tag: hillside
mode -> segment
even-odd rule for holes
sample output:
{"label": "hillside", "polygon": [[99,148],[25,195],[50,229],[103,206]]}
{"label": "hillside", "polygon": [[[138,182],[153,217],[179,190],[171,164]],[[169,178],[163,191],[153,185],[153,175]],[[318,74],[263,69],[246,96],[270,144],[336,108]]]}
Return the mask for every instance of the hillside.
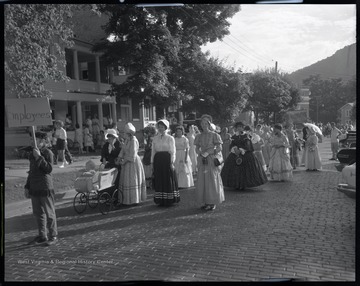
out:
{"label": "hillside", "polygon": [[351,79],[356,73],[356,43],[354,43],[341,49],[337,51],[331,56],[302,69],[296,71],[290,74],[289,78],[297,84],[302,85],[303,80],[311,75],[320,74],[323,79],[330,78],[343,78],[344,81]]}

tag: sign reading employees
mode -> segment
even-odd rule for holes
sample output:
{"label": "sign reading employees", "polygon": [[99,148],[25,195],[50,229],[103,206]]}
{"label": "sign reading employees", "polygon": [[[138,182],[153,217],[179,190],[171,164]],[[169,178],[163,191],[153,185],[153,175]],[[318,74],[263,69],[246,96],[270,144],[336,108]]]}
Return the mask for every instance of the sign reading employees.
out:
{"label": "sign reading employees", "polygon": [[49,125],[53,125],[51,114],[49,99],[45,97],[46,98],[31,98],[9,99],[5,99],[5,105],[8,122],[9,127],[21,127],[28,126]]}

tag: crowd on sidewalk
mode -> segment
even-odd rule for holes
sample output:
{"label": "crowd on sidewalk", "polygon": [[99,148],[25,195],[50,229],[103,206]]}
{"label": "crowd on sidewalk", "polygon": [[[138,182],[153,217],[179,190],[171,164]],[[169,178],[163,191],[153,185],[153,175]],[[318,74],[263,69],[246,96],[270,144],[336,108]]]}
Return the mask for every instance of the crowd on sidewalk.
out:
{"label": "crowd on sidewalk", "polygon": [[[148,186],[154,191],[154,203],[160,206],[170,206],[180,202],[180,193],[178,189],[196,187],[196,200],[202,210],[213,211],[225,200],[224,187],[240,190],[258,187],[270,181],[291,182],[293,178],[293,171],[303,163],[307,171],[318,171],[322,168],[318,145],[322,135],[313,124],[304,125],[301,139],[291,122],[287,122],[284,127],[280,124],[269,126],[258,125],[254,128],[237,121],[230,129],[224,128],[219,132],[220,128],[214,125],[212,116],[205,114],[201,118],[201,126],[190,125],[187,133],[185,127],[177,124],[172,135],[168,119],[160,119],[155,126],[149,125],[144,129],[145,151],[142,159],[138,156],[139,146],[135,128],[131,123],[127,123],[123,131],[124,137],[120,137],[118,128],[110,128],[105,131],[101,149],[100,163],[107,169],[116,168],[117,172],[114,188],[118,189],[119,199],[123,205],[136,205],[146,200]],[[47,146],[47,132],[36,132],[36,145],[30,157],[30,168],[25,189],[25,195],[32,200],[33,212],[39,226],[39,234],[32,243],[45,243],[49,246],[57,241],[57,228],[54,201],[54,191],[51,173],[55,161],[61,162],[59,169],[65,167],[67,144],[66,132],[62,121],[56,121],[54,136],[56,140],[55,156]],[[341,132],[333,125],[330,134],[333,159],[338,150],[338,138]],[[303,149],[303,157],[299,159],[299,153]],[[81,136],[77,136],[76,142],[81,141]],[[194,183],[194,175],[198,176]]]}

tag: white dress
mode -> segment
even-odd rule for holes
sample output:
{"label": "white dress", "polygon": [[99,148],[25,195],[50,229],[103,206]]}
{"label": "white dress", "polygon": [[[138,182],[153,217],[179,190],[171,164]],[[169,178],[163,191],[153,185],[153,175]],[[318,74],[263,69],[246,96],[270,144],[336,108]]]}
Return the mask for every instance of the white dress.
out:
{"label": "white dress", "polygon": [[[175,162],[174,164],[177,176],[178,182],[178,187],[181,188],[188,188],[194,186],[194,182],[192,174],[192,163],[190,159],[189,152],[189,140],[184,136],[183,136],[179,138],[175,136],[176,156]],[[186,148],[187,150],[187,156],[186,160],[187,162],[185,164],[185,158]]]}
{"label": "white dress", "polygon": [[188,133],[187,135],[189,143],[189,155],[192,165],[192,170],[195,174],[197,171],[197,159],[196,148],[194,144],[195,136],[196,135],[192,133]]}

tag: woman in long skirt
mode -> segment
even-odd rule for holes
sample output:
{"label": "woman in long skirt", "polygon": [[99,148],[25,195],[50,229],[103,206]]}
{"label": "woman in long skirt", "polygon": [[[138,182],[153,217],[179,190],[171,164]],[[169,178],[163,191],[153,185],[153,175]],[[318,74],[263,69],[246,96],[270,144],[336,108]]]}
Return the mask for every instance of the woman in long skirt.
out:
{"label": "woman in long skirt", "polygon": [[196,185],[197,199],[198,203],[203,204],[202,209],[209,211],[215,210],[217,204],[222,203],[225,199],[223,186],[221,176],[220,177],[221,166],[215,166],[214,160],[215,156],[219,156],[222,160],[221,147],[222,141],[220,135],[215,132],[211,128],[212,117],[209,115],[203,115],[201,118],[201,125],[203,132],[197,135],[194,142],[198,156],[198,172]]}
{"label": "woman in long skirt", "polygon": [[192,165],[192,169],[193,175],[197,173],[197,156],[194,143],[195,137],[197,135],[196,130],[194,125],[191,125],[189,128],[189,132],[187,135],[187,137],[189,141],[189,155]]}
{"label": "woman in long skirt", "polygon": [[174,165],[177,176],[178,184],[178,188],[188,188],[194,186],[194,182],[192,172],[192,164],[189,155],[189,141],[184,135],[184,130],[183,126],[177,126],[175,130],[176,132],[175,142],[176,150],[176,157]]}
{"label": "woman in long skirt", "polygon": [[306,125],[302,130],[303,134],[303,151],[301,161],[301,165],[305,165],[305,160],[307,149],[308,145],[307,147],[307,140],[309,136],[309,129]]}
{"label": "woman in long skirt", "polygon": [[256,187],[265,184],[268,180],[265,172],[261,164],[254,154],[253,151],[254,151],[251,140],[248,136],[248,134],[244,132],[245,125],[241,122],[237,122],[234,126],[238,135],[234,135],[232,138],[231,149],[231,153],[225,161],[221,174],[224,186],[241,190],[248,188]]}
{"label": "woman in long skirt", "polygon": [[119,197],[121,193],[123,195],[123,199],[122,203],[126,205],[130,205],[137,204],[141,202],[146,200],[147,195],[146,192],[146,188],[145,175],[142,163],[140,158],[138,155],[139,144],[137,139],[135,136],[136,129],[131,123],[127,123],[124,130],[127,137],[124,145],[121,150],[119,155],[121,167],[120,179],[119,188]]}
{"label": "woman in long skirt", "polygon": [[161,206],[169,206],[180,201],[180,195],[178,190],[177,177],[175,171],[174,165],[176,153],[175,140],[174,138],[166,133],[166,130],[169,130],[169,121],[162,119],[157,122],[158,135],[155,136],[152,143],[151,163],[153,164],[153,173],[154,171],[152,186],[155,191],[154,200],[155,203]]}
{"label": "woman in long skirt", "polygon": [[270,138],[270,142],[272,149],[270,155],[269,170],[271,179],[275,181],[288,181],[292,180],[293,176],[292,172],[293,168],[290,162],[290,158],[288,148],[290,147],[288,139],[286,135],[282,133],[282,126],[279,124],[275,124],[274,129],[274,135]]}
{"label": "woman in long skirt", "polygon": [[269,166],[271,147],[269,142],[271,135],[271,130],[269,126],[265,125],[263,128],[263,132],[261,136],[264,142],[264,144],[262,147],[262,152],[265,162],[267,168]]}
{"label": "woman in long skirt", "polygon": [[260,136],[258,133],[253,132],[253,131],[250,126],[250,131],[251,141],[253,146],[254,152],[255,157],[257,158],[263,168],[264,171],[266,172],[267,169],[266,164],[262,151],[262,146],[264,145],[264,141]]}
{"label": "woman in long skirt", "polygon": [[316,135],[315,131],[311,128],[309,128],[309,135],[306,144],[307,144],[307,148],[305,154],[305,165],[306,171],[317,171],[322,168],[321,159],[318,147],[318,138]]}
{"label": "woman in long skirt", "polygon": [[298,153],[298,148],[297,144],[298,136],[296,132],[293,128],[293,124],[292,123],[288,123],[286,126],[285,132],[288,138],[290,146],[289,148],[290,160],[291,164],[293,167],[293,169],[297,169],[295,168],[299,166],[299,161],[300,161]]}

